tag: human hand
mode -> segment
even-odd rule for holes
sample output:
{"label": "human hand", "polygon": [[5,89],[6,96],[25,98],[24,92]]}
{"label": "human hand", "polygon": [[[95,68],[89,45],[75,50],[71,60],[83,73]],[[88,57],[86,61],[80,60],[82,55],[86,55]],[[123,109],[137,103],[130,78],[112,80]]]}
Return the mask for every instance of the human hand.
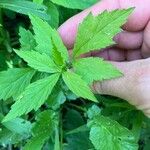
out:
{"label": "human hand", "polygon": [[[137,108],[142,110],[146,115],[150,117],[150,99],[149,101],[150,93],[150,59],[140,60],[137,59],[148,58],[150,55],[150,10],[149,8],[150,4],[150,0],[141,1],[143,0],[133,0],[135,1],[127,0],[103,0],[92,7],[71,18],[59,28],[59,32],[64,42],[69,50],[73,47],[76,34],[79,23],[92,11],[93,14],[96,15],[107,9],[108,10],[120,9],[132,7],[136,7],[133,13],[129,18],[128,21],[123,27],[124,31],[113,38],[117,44],[111,48],[107,48],[104,50],[90,53],[89,56],[98,56],[103,57],[108,60],[115,61],[114,64],[124,73],[124,77],[107,81],[95,83],[93,89],[98,93],[116,96],[128,100],[129,103],[135,105]],[[121,62],[126,61],[136,60],[131,62]]]}

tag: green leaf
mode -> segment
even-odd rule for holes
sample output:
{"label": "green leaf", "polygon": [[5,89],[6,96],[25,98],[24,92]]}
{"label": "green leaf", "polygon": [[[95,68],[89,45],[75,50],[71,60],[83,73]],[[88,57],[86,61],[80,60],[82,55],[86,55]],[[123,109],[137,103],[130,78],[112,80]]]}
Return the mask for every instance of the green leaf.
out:
{"label": "green leaf", "polygon": [[85,132],[75,133],[77,134],[68,135],[66,139],[67,139],[67,143],[68,144],[64,145],[64,150],[82,150],[80,149],[85,150],[90,150],[94,147],[93,146],[90,141],[88,137],[89,136],[89,132],[87,132],[83,131]]}
{"label": "green leaf", "polygon": [[48,97],[51,93],[53,88],[57,82],[59,78],[60,74],[54,74],[50,76],[43,79],[37,81],[29,85],[25,90],[20,97],[20,99],[13,104],[10,111],[6,116],[3,121],[4,122],[8,121],[24,114],[26,114],[32,110],[36,110],[46,101]]}
{"label": "green leaf", "polygon": [[31,15],[29,16],[31,21],[31,22],[33,26],[33,29],[35,34],[35,38],[37,45],[36,50],[41,53],[46,53],[47,55],[51,55],[53,46],[52,47],[51,36],[52,36],[51,33],[51,29],[48,23],[37,17]]}
{"label": "green leaf", "polygon": [[85,124],[84,121],[84,120],[81,114],[79,114],[81,113],[73,109],[68,109],[68,111],[66,112],[64,120],[65,120],[64,125],[68,132],[69,131],[71,130],[71,131]]}
{"label": "green leaf", "polygon": [[23,140],[25,140],[22,135],[17,134],[13,132],[12,132],[6,128],[2,128],[0,131],[0,145],[15,144],[21,142]]}
{"label": "green leaf", "polygon": [[[67,143],[65,147],[64,146],[64,150],[89,150],[92,146],[92,145],[88,137],[89,133],[90,132],[86,132],[86,130],[82,129],[85,131],[81,132],[80,132],[72,134],[66,134],[66,139]],[[83,117],[80,112],[72,109],[69,109],[66,113],[64,120],[65,120],[64,125],[64,126],[67,131],[71,131],[76,129],[86,124],[85,123],[85,122]]]}
{"label": "green leaf", "polygon": [[40,52],[32,51],[19,51],[15,50],[15,51],[17,54],[19,56],[25,60],[28,64],[31,67],[38,70],[39,71],[48,73],[52,73],[61,72],[61,68],[57,66],[49,56],[44,53],[42,54],[38,53]]}
{"label": "green leaf", "polygon": [[97,0],[74,0],[76,1],[70,0],[51,0],[52,2],[65,7],[75,9],[84,9],[91,6],[97,2],[99,1]]}
{"label": "green leaf", "polygon": [[57,8],[54,4],[49,1],[45,1],[44,4],[46,7],[47,5],[47,13],[50,17],[51,19],[47,21],[52,28],[56,28],[57,29],[59,25],[59,13]]}
{"label": "green leaf", "polygon": [[96,102],[97,102],[97,101],[93,93],[92,93],[90,88],[84,80],[82,80],[80,76],[72,72],[68,71],[66,72],[64,72],[63,75],[63,79],[65,83],[72,92],[78,96],[79,96],[86,99]]}
{"label": "green leaf", "polygon": [[[37,17],[30,15],[31,23],[32,21],[33,29],[35,34],[35,38],[38,45],[36,49],[38,51],[42,53],[45,53],[51,56],[52,56],[56,53],[59,52],[61,56],[65,63],[69,59],[68,52],[61,39],[58,33],[55,29],[52,29],[48,23]],[[58,59],[56,61],[59,59],[57,57],[53,57]]]}
{"label": "green leaf", "polygon": [[12,68],[14,69],[9,69],[6,71],[4,71],[0,72],[0,99],[6,100],[7,99],[11,97],[14,97],[15,98],[21,94],[24,90],[30,83],[30,81],[33,76],[35,72],[34,70],[30,69]]}
{"label": "green leaf", "polygon": [[91,129],[90,134],[90,139],[94,146],[96,150],[109,150],[107,149],[114,150],[136,150],[138,149],[138,145],[137,145],[135,137],[134,137],[132,132],[126,128],[122,126],[117,122],[106,117],[102,116],[98,116],[96,117],[88,123],[88,125]]}
{"label": "green leaf", "polygon": [[30,135],[31,129],[32,126],[30,122],[21,118],[16,118],[10,121],[6,122],[3,123],[3,124],[6,128],[13,132],[21,135],[24,136],[26,135],[26,137]]}
{"label": "green leaf", "polygon": [[130,8],[131,9],[123,10],[115,10],[111,12],[105,11],[101,14],[97,16],[96,17],[91,14],[89,14],[83,22],[84,23],[81,23],[79,27],[77,36],[75,44],[73,51],[73,57],[77,57],[82,54],[98,49],[101,49],[111,45],[114,44],[113,37],[122,30],[119,28],[124,24],[127,19],[127,18],[131,13],[134,10]]}
{"label": "green leaf", "polygon": [[36,42],[33,35],[30,31],[25,29],[26,28],[20,27],[19,29],[19,33],[20,39],[19,39],[21,46],[21,50],[34,50],[36,46]]}
{"label": "green leaf", "polygon": [[42,4],[44,0],[33,0],[33,2],[37,3]]}
{"label": "green leaf", "polygon": [[92,119],[97,116],[101,115],[101,110],[97,105],[93,105],[92,107],[88,109],[87,114],[89,119]]}
{"label": "green leaf", "polygon": [[62,40],[59,35],[57,31],[54,29],[52,32],[52,36],[53,34],[52,38],[53,50],[52,55],[56,63],[60,63],[60,59],[62,59],[63,63],[64,64],[69,61],[69,56],[67,48],[65,47],[62,41]]}
{"label": "green leaf", "polygon": [[83,58],[75,61],[74,65],[73,63],[74,70],[75,72],[81,76],[82,76],[83,79],[89,83],[92,83],[94,81],[99,81],[106,80],[122,76],[121,72],[110,63],[100,58],[95,58],[91,57],[89,58]]}
{"label": "green leaf", "polygon": [[46,20],[50,19],[49,18],[49,17],[46,13],[46,7],[42,5],[38,4],[25,0],[0,0],[0,8],[4,8],[7,9],[20,13],[27,15],[30,13],[31,13],[40,17]]}
{"label": "green leaf", "polygon": [[64,92],[63,92],[60,84],[57,84],[54,88],[52,92],[47,101],[48,107],[50,107],[54,110],[55,110],[59,109],[61,104],[63,104],[66,100],[66,96],[64,94]]}
{"label": "green leaf", "polygon": [[46,141],[47,140],[48,140],[50,136],[54,133],[56,125],[57,125],[57,120],[56,116],[54,112],[50,110],[46,110],[48,111],[44,111],[37,116],[36,120],[37,120],[32,129],[32,133],[33,137],[29,140],[23,149],[24,150],[41,150],[41,149]]}

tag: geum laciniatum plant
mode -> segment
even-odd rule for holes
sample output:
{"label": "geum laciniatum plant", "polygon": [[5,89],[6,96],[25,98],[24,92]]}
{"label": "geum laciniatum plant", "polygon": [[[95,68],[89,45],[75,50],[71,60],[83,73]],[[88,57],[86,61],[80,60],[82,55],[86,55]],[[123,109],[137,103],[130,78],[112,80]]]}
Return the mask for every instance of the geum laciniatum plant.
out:
{"label": "geum laciniatum plant", "polygon": [[[64,89],[72,92],[75,96],[83,98],[85,100],[89,100],[95,103],[98,103],[98,101],[92,92],[90,88],[93,82],[106,80],[122,76],[122,73],[118,70],[109,62],[105,61],[101,58],[95,57],[82,58],[81,55],[95,50],[105,48],[114,44],[113,37],[122,30],[120,27],[124,24],[131,13],[132,9],[125,10],[115,10],[111,12],[105,11],[98,16],[94,16],[90,13],[79,26],[77,36],[71,56],[69,56],[67,48],[64,45],[57,31],[49,26],[49,24],[38,17],[33,15],[29,15],[33,27],[34,35],[32,32],[21,27],[19,33],[21,46],[19,50],[13,50],[19,57],[23,59],[23,68],[13,68],[0,72],[0,99],[6,100],[13,96],[14,103],[11,107],[11,109],[7,115],[3,118],[3,123],[6,123],[14,119],[27,114],[32,111],[38,111],[40,107],[44,105],[46,110],[40,113],[36,119],[37,121],[32,130],[32,137],[26,144],[24,149],[36,150],[41,148],[45,141],[51,136],[53,131],[55,132],[55,138],[58,139],[58,126],[57,115],[53,112],[57,112],[66,101],[56,102],[55,99],[59,94],[59,89]],[[114,148],[120,147],[123,143],[129,143],[124,145],[125,150],[126,148],[136,149],[137,147],[135,140],[131,132],[126,128],[119,125],[119,123],[101,115],[98,107],[95,104],[88,113],[89,118],[88,125],[90,129],[90,139],[95,149],[103,148],[104,144]],[[95,136],[95,134],[99,134],[104,136]],[[53,97],[55,97],[50,101],[49,97]],[[48,108],[52,105],[53,110]],[[95,115],[90,115],[92,111]],[[117,131],[113,129],[117,127]],[[112,144],[114,141],[116,144]]]}

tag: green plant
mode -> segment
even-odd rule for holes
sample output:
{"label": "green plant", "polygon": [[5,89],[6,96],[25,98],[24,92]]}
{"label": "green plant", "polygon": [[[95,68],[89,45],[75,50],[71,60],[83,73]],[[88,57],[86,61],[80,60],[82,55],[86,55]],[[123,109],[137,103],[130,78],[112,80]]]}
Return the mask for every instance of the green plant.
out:
{"label": "green plant", "polygon": [[[68,50],[63,43],[56,29],[59,25],[59,21],[64,22],[65,18],[61,18],[59,11],[67,13],[66,19],[71,16],[70,9],[62,8],[61,6],[73,9],[83,9],[95,3],[98,0],[84,1],[78,1],[75,5],[73,1],[60,0],[53,1],[34,0],[34,3],[27,1],[14,0],[10,3],[6,0],[0,0],[0,7],[24,14],[30,14],[29,16],[32,26],[27,29],[22,26],[30,26],[30,23],[21,22],[21,26],[19,25],[19,40],[13,39],[13,44],[10,42],[12,39],[7,30],[0,26],[0,48],[3,47],[4,51],[0,57],[2,66],[0,74],[0,106],[0,116],[1,124],[0,139],[1,149],[7,149],[40,150],[105,150],[109,149],[116,150],[135,150],[148,147],[149,137],[146,135],[150,132],[149,120],[132,106],[125,102],[117,98],[106,96],[94,95],[90,88],[95,81],[101,81],[121,77],[123,74],[110,63],[100,58],[94,57],[82,58],[81,55],[95,50],[104,48],[113,44],[113,37],[121,31],[121,27],[131,13],[133,9],[121,10],[117,10],[110,12],[105,11],[96,17],[91,14],[88,15],[80,25],[73,50],[71,55],[68,54]],[[13,18],[12,11],[7,14],[0,12],[5,16]],[[18,11],[23,4],[29,7],[24,7]],[[19,21],[16,16],[14,21]],[[2,19],[1,25],[5,25]],[[18,41],[21,43],[18,48]],[[141,140],[144,144],[140,145]],[[80,11],[76,10],[73,13]]]}

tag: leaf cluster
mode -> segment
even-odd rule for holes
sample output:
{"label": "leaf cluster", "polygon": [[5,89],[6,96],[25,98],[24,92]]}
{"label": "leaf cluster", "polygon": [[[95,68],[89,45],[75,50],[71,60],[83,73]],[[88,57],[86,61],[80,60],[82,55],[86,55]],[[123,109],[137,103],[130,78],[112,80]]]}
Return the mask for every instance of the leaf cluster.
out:
{"label": "leaf cluster", "polygon": [[[1,122],[0,127],[0,149],[7,149],[40,150],[95,150],[126,150],[149,149],[149,134],[150,132],[149,119],[143,116],[143,114],[127,103],[119,99],[106,96],[95,95],[91,89],[92,83],[111,79],[121,77],[122,73],[109,62],[97,57],[93,57],[83,58],[82,55],[114,44],[113,37],[121,31],[121,27],[126,21],[133,9],[121,10],[116,10],[111,12],[105,11],[98,16],[94,16],[90,13],[79,26],[73,50],[71,55],[68,54],[68,51],[57,31],[58,26],[66,20],[81,10],[93,5],[98,0],[35,0],[31,1],[25,0],[12,0],[11,2],[6,0],[0,0],[0,36],[0,100],[0,118]],[[19,26],[19,41],[17,37]]]}

